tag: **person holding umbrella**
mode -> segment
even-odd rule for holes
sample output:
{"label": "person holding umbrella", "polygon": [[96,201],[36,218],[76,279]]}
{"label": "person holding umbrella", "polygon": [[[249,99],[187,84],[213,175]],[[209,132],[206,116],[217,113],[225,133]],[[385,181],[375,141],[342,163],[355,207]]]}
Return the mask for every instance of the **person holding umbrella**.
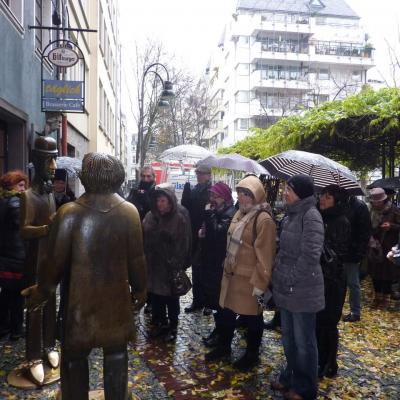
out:
{"label": "person holding umbrella", "polygon": [[316,202],[313,179],[306,175],[293,175],[287,182],[283,196],[286,204],[286,216],[282,223],[281,230],[279,251],[276,257],[272,276],[273,294],[276,305],[281,310],[282,339],[287,365],[281,372],[278,380],[271,383],[272,389],[285,392],[285,398],[295,400],[316,399],[318,377],[317,373],[318,361],[318,354],[316,336],[316,313],[324,308],[325,304],[324,293],[324,284],[320,261],[324,240],[324,227],[321,215],[316,207]]}

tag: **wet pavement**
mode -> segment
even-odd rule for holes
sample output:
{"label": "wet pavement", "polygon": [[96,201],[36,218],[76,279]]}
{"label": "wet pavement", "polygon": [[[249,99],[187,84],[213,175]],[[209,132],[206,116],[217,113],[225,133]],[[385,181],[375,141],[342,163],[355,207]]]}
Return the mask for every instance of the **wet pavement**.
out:
{"label": "wet pavement", "polygon": [[[270,381],[275,378],[284,361],[279,332],[264,331],[260,364],[249,373],[240,373],[232,368],[231,363],[225,362],[206,364],[203,355],[208,351],[202,343],[201,338],[211,332],[213,325],[213,316],[204,316],[201,311],[190,314],[183,313],[183,308],[191,302],[190,294],[181,299],[181,312],[177,340],[172,343],[165,343],[162,339],[149,339],[150,317],[142,312],[136,317],[138,331],[136,340],[129,346],[129,387],[138,399],[183,399],[187,400],[208,398],[217,399],[281,399],[281,395],[270,390]],[[364,312],[361,321],[356,323],[340,323],[341,341],[339,355],[339,376],[335,379],[325,379],[320,382],[320,399],[400,399],[400,313],[397,303],[391,311],[372,310],[369,306],[369,301],[372,297],[369,282],[363,284]],[[54,399],[59,388],[59,384],[51,385],[40,390],[28,391],[21,391],[8,386],[6,382],[7,373],[23,362],[24,340],[12,343],[3,339],[0,343],[0,399]],[[102,351],[94,350],[90,357],[90,384],[92,389],[102,388]],[[238,359],[245,349],[244,332],[240,330],[235,334],[233,345],[232,360]],[[272,317],[272,312],[265,312],[265,320]]]}

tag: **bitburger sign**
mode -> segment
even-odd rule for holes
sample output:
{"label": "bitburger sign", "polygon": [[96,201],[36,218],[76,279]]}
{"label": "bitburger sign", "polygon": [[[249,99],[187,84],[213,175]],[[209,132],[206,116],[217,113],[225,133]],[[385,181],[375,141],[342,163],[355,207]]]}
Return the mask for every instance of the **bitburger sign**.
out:
{"label": "bitburger sign", "polygon": [[72,67],[78,62],[79,58],[78,54],[73,50],[67,47],[56,47],[49,52],[48,56],[48,60],[54,65],[61,67]]}

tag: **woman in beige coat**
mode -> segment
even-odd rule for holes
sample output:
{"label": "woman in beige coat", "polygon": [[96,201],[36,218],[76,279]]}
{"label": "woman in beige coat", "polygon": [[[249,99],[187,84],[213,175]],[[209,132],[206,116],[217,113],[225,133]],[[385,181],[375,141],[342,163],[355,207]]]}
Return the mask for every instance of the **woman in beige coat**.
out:
{"label": "woman in beige coat", "polygon": [[241,370],[247,370],[256,365],[259,359],[259,351],[263,330],[262,308],[257,300],[267,291],[271,278],[273,261],[275,254],[276,226],[271,216],[271,208],[265,201],[266,194],[259,179],[254,176],[248,176],[238,183],[236,188],[238,195],[239,209],[234,216],[228,231],[227,250],[221,287],[220,297],[221,315],[221,331],[218,346],[206,355],[206,361],[212,361],[230,356],[231,350],[231,344],[235,328],[235,323],[237,315],[245,316],[247,327],[247,346],[245,354],[233,365]]}

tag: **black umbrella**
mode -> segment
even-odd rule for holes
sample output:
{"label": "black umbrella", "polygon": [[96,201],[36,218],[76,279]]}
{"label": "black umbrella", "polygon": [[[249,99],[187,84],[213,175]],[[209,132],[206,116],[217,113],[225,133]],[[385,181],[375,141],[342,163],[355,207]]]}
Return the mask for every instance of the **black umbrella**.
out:
{"label": "black umbrella", "polygon": [[368,184],[367,189],[378,188],[382,188],[386,190],[395,190],[400,188],[400,177],[393,177],[391,178],[385,178],[379,179],[373,182],[369,185]]}

